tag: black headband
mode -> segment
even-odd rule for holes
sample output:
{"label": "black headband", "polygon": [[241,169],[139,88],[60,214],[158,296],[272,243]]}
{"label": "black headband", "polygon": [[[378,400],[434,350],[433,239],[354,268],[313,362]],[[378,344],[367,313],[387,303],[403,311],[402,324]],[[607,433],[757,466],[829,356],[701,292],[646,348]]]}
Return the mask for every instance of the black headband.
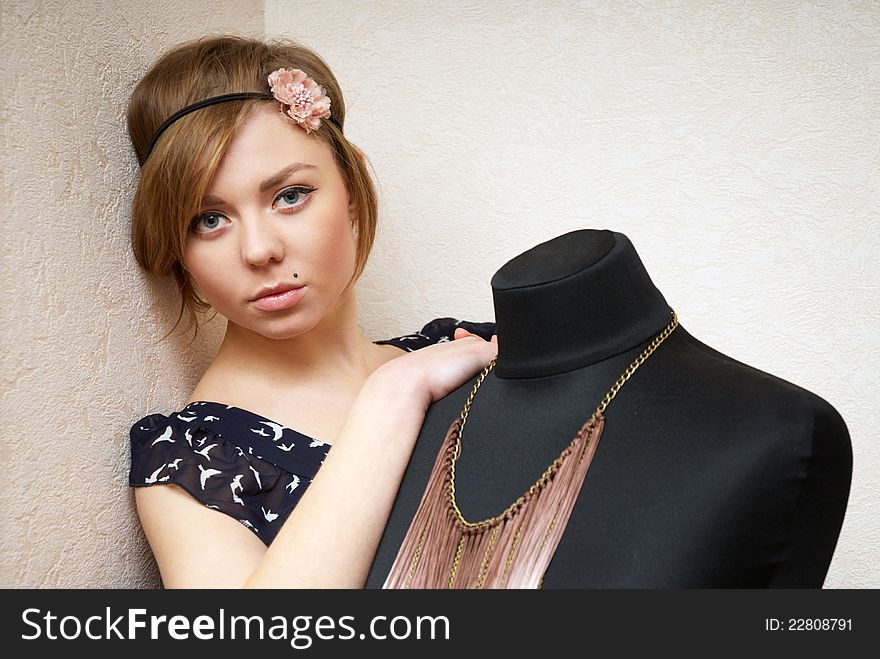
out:
{"label": "black headband", "polygon": [[205,99],[184,107],[173,114],[162,123],[154,134],[143,156],[142,162],[146,161],[160,135],[172,124],[180,118],[193,111],[215,104],[233,100],[258,98],[270,100],[275,98],[272,94],[267,92],[239,92],[237,93],[231,93]]}

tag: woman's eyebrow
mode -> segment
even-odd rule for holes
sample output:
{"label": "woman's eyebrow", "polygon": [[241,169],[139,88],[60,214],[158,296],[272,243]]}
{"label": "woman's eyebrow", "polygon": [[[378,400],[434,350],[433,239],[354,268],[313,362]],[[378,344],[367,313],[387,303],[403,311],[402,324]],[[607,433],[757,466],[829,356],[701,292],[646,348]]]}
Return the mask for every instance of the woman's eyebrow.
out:
{"label": "woman's eyebrow", "polygon": [[[286,178],[295,172],[304,169],[317,169],[315,165],[299,162],[295,162],[280,170],[267,178],[260,183],[259,188],[260,192],[262,193],[280,183]],[[206,195],[202,202],[206,204],[214,204],[225,203],[218,197],[210,195]]]}
{"label": "woman's eyebrow", "polygon": [[315,169],[316,167],[310,164],[299,162],[295,162],[271,176],[267,178],[260,184],[259,189],[261,193],[278,184],[291,174],[301,169]]}

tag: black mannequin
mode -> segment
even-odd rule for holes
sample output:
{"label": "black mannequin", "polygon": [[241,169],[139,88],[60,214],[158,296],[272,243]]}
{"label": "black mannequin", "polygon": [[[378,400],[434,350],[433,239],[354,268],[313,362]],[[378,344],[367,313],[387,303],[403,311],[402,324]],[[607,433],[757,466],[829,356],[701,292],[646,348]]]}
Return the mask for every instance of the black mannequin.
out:
{"label": "black mannequin", "polygon": [[[851,441],[844,420],[828,402],[813,393],[719,353],[692,336],[680,325],[628,380],[605,411],[606,426],[567,527],[544,577],[543,588],[712,588],[821,587],[836,545],[848,499],[852,469]],[[475,395],[462,436],[462,452],[456,468],[456,497],[464,518],[473,522],[498,514],[524,492],[562,451],[624,370],[672,319],[667,302],[653,284],[628,238],[617,232],[580,229],[538,245],[504,265],[492,278],[499,352],[496,363]],[[477,377],[430,407],[367,580],[367,588],[381,588],[417,508],[440,445],[472,389]]]}

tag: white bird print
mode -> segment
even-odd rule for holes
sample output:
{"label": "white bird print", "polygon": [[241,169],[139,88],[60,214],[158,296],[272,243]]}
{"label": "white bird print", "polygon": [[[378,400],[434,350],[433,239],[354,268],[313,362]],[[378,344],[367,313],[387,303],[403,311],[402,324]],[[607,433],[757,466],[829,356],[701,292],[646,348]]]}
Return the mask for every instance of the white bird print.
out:
{"label": "white bird print", "polygon": [[313,439],[310,444],[310,448],[319,446],[323,446],[325,444],[322,440]]}
{"label": "white bird print", "polygon": [[234,406],[230,405],[226,405],[226,409],[230,409]]}
{"label": "white bird print", "polygon": [[200,481],[202,490],[205,490],[205,483],[210,477],[223,473],[219,470],[215,469],[205,469],[199,463],[198,467],[201,473],[200,476]]}
{"label": "white bird print", "polygon": [[190,447],[192,447],[192,442],[191,429],[187,428],[185,432],[185,437]]}
{"label": "white bird print", "polygon": [[254,531],[259,532],[259,530],[254,527],[248,520],[243,519],[239,519],[238,521],[247,527],[254,530]]}
{"label": "white bird print", "polygon": [[165,482],[169,481],[170,477],[171,476],[165,476],[161,478],[159,478],[160,483],[161,482]]}
{"label": "white bird print", "polygon": [[210,456],[208,455],[209,451],[218,445],[216,443],[208,446],[200,450],[193,451],[196,453],[201,455],[209,460],[210,460]]}
{"label": "white bird print", "polygon": [[287,491],[292,494],[294,489],[300,484],[300,479],[296,474],[292,475],[293,479],[286,487]]}
{"label": "white bird print", "polygon": [[176,414],[177,418],[186,422],[190,422],[196,419],[197,418],[196,416],[188,417],[181,416],[180,414]]}
{"label": "white bird print", "polygon": [[175,439],[171,439],[172,429],[170,425],[169,425],[160,437],[153,441],[151,447],[160,442],[167,441],[171,443],[175,443]]}
{"label": "white bird print", "polygon": [[262,429],[252,429],[250,430],[256,434],[266,437],[270,436],[269,435],[269,433],[265,432],[265,430],[261,428]]}
{"label": "white bird print", "polygon": [[145,484],[155,484],[158,480],[158,474],[168,465],[162,464],[159,468],[154,471],[150,476],[145,479]]}
{"label": "white bird print", "polygon": [[241,479],[243,478],[243,474],[239,474],[234,477],[230,484],[230,487],[233,493],[237,490],[242,491],[243,487],[241,484]]}
{"label": "white bird print", "polygon": [[295,447],[295,443],[292,442],[288,445],[279,444],[278,448],[284,451],[288,452],[294,448]]}
{"label": "white bird print", "polygon": [[278,441],[282,436],[283,429],[281,425],[273,422],[263,421],[259,422],[273,429],[274,435],[271,441]]}
{"label": "white bird print", "polygon": [[242,499],[236,495],[236,489],[242,491],[241,479],[243,478],[243,473],[235,476],[233,480],[230,484],[230,488],[232,492],[232,497],[234,502],[239,504],[243,506],[245,505]]}
{"label": "white bird print", "polygon": [[181,462],[181,458],[177,458],[172,462],[167,464],[167,467],[175,469],[175,470],[179,469],[179,463]]}
{"label": "white bird print", "polygon": [[258,472],[251,466],[249,466],[250,469],[253,473],[257,482],[259,490],[260,489],[262,489],[261,480]]}
{"label": "white bird print", "polygon": [[221,420],[217,417],[212,415],[207,415],[209,416],[204,417],[204,421],[218,421]]}
{"label": "white bird print", "polygon": [[277,513],[273,513],[270,509],[268,512],[265,508],[261,507],[261,509],[265,518],[268,522],[271,522],[278,518],[279,515]]}
{"label": "white bird print", "polygon": [[238,451],[238,455],[241,457],[245,457],[246,459],[246,454],[244,453],[240,447],[236,446],[236,450]]}
{"label": "white bird print", "polygon": [[198,444],[200,447],[204,445],[208,438],[207,436],[206,436],[199,440],[198,439]]}
{"label": "white bird print", "polygon": [[151,429],[145,427],[139,426],[139,429],[143,431],[147,431]]}

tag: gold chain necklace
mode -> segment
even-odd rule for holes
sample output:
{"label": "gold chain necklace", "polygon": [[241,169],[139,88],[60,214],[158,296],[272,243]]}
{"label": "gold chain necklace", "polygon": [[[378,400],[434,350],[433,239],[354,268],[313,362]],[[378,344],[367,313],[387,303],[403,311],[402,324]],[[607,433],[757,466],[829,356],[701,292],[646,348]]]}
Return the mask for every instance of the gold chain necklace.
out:
{"label": "gold chain necklace", "polygon": [[[492,359],[479,375],[459,417],[452,424],[436,461],[422,500],[385,584],[384,588],[441,587],[441,574],[446,588],[453,588],[457,577],[464,576],[465,587],[483,588],[488,581],[495,587],[541,587],[546,567],[561,537],[604,427],[604,411],[622,387],[638,368],[678,326],[676,311],[670,308],[672,320],[626,369],[603,398],[597,408],[572,441],[529,488],[499,515],[475,522],[466,521],[455,498],[455,467],[461,452],[461,433],[477,390],[497,361]],[[553,512],[529,505],[537,499],[539,505],[553,480],[564,481],[546,500]],[[443,556],[452,556],[447,572],[437,568]],[[520,556],[530,551],[533,556],[523,558],[521,567],[513,565],[518,551]],[[467,574],[460,575],[463,554],[469,557]],[[573,452],[579,452],[578,462],[569,461],[567,471],[562,467]],[[507,556],[504,560],[492,553],[496,546]],[[425,560],[426,547],[431,549],[429,559]]]}

